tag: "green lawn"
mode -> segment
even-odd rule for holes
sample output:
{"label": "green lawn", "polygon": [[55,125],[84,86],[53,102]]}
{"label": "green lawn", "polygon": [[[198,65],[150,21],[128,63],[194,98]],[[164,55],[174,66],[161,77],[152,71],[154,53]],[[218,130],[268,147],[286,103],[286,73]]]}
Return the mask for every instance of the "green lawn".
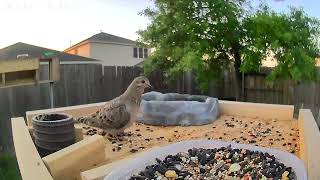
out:
{"label": "green lawn", "polygon": [[19,180],[23,179],[21,178],[17,162],[15,156],[7,154],[0,154],[0,180]]}

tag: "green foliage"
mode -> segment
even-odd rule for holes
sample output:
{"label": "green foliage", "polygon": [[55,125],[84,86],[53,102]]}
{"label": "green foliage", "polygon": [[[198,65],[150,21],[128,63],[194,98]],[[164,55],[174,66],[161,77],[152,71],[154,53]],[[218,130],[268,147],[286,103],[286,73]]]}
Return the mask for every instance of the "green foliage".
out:
{"label": "green foliage", "polygon": [[3,154],[5,155],[0,155],[0,179],[3,180],[20,180],[23,178],[21,178],[18,166],[16,159],[13,155]]}
{"label": "green foliage", "polygon": [[[207,91],[209,82],[213,80],[218,80],[223,70],[233,65],[243,72],[259,71],[262,64],[262,60],[268,56],[273,55],[277,59],[278,65],[268,78],[272,81],[279,78],[285,78],[297,80],[308,79],[314,79],[316,76],[315,65],[315,57],[318,51],[312,38],[319,27],[318,21],[305,15],[302,9],[292,9],[288,14],[272,12],[266,5],[261,5],[258,11],[253,11],[249,3],[245,0],[204,0],[200,1],[188,0],[179,0],[175,1],[165,0],[155,0],[155,9],[146,8],[141,14],[150,18],[151,24],[144,30],[139,30],[140,42],[155,48],[155,51],[144,64],[144,70],[147,75],[156,70],[162,71],[168,80],[173,80],[180,76],[183,72],[192,70],[196,73],[199,86],[202,91]],[[242,64],[239,68],[233,64]]]}
{"label": "green foliage", "polygon": [[318,21],[307,16],[304,13],[301,9],[293,9],[287,14],[279,14],[274,12],[266,11],[258,12],[252,16],[248,17],[244,22],[244,26],[247,31],[247,39],[243,46],[242,52],[243,56],[243,62],[240,69],[245,72],[258,71],[262,63],[261,61],[266,58],[267,55],[273,55],[278,64],[274,69],[268,78],[268,79],[272,81],[276,79],[291,79],[297,81],[304,80],[302,79],[311,80],[316,79],[317,76],[315,64],[315,57],[320,52],[313,40],[313,36],[311,36],[317,32],[317,27],[319,26]]}

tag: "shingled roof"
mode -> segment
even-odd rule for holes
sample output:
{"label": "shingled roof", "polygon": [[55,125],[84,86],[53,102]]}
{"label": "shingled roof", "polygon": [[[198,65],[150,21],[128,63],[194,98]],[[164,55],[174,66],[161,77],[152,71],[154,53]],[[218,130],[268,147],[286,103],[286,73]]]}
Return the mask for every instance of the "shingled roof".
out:
{"label": "shingled roof", "polygon": [[89,41],[102,41],[118,43],[127,44],[134,44],[137,42],[128,39],[117,36],[110,34],[102,32],[97,34],[96,34],[87,39]]}
{"label": "shingled roof", "polygon": [[131,45],[135,45],[136,43],[137,42],[133,41],[132,40],[117,36],[103,32],[96,34],[74,45],[70,47],[63,51],[66,51],[73,48],[74,47],[84,43],[93,42],[101,42],[115,44]]}
{"label": "shingled roof", "polygon": [[5,60],[17,59],[17,55],[24,54],[28,54],[29,57],[34,58],[38,58],[43,57],[43,54],[47,52],[51,52],[61,60],[59,61],[100,61],[98,60],[81,56],[74,55],[55,50],[37,46],[32,45],[20,42],[19,42],[12,45],[6,47],[2,49],[0,49],[0,61]]}

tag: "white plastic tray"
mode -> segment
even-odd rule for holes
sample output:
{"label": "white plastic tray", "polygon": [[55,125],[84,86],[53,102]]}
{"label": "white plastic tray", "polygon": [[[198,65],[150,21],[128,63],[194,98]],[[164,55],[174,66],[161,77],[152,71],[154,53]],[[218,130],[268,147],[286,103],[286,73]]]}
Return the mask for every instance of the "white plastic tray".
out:
{"label": "white plastic tray", "polygon": [[303,161],[294,155],[290,153],[274,149],[259,147],[251,145],[230,142],[211,140],[192,140],[188,141],[185,141],[173,144],[163,147],[156,148],[141,154],[134,158],[125,162],[112,170],[110,174],[108,174],[103,180],[127,180],[133,175],[145,169],[146,166],[156,164],[155,158],[158,158],[162,160],[168,155],[172,154],[172,155],[176,154],[180,152],[187,152],[188,149],[193,148],[213,148],[226,147],[230,144],[232,148],[242,149],[246,149],[254,151],[266,152],[275,156],[277,160],[283,163],[287,166],[292,167],[295,173],[298,180],[307,180],[307,174],[304,165]]}

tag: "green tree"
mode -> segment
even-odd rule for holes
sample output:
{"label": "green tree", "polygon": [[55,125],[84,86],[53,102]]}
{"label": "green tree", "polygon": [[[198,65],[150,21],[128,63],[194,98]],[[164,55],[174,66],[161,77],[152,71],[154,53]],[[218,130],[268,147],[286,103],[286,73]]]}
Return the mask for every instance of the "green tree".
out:
{"label": "green tree", "polygon": [[208,90],[208,85],[210,81],[218,81],[222,71],[227,68],[234,67],[237,97],[239,98],[241,76],[241,72],[246,72],[259,71],[262,64],[262,60],[268,56],[273,55],[278,63],[268,78],[271,81],[280,78],[298,80],[316,78],[315,57],[318,52],[313,36],[316,33],[319,26],[318,20],[307,16],[302,9],[294,9],[293,7],[289,13],[276,13],[272,11],[265,5],[261,5],[257,10],[253,10],[250,4],[247,0],[205,0],[200,1],[188,0],[155,0],[155,9],[147,8],[141,14],[149,18],[151,22],[146,29],[138,32],[140,36],[140,42],[155,48],[155,51],[144,64],[145,73],[148,74],[156,70],[161,70],[169,80],[173,80],[186,71],[192,71],[196,72],[196,78],[200,88],[204,92]]}

